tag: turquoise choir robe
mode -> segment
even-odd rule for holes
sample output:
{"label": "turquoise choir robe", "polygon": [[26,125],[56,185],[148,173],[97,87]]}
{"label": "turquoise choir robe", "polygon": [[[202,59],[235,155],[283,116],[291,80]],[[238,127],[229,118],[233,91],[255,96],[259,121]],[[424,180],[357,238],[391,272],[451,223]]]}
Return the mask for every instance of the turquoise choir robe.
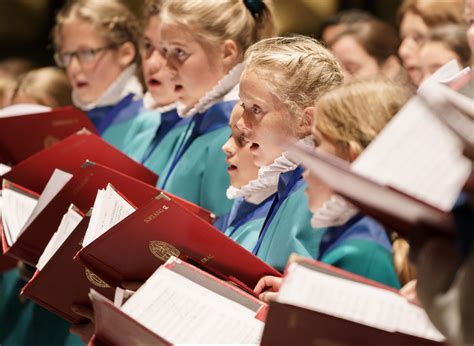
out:
{"label": "turquoise choir robe", "polygon": [[227,222],[223,227],[224,233],[243,247],[250,251],[254,248],[258,240],[259,234],[272,203],[274,196],[272,195],[259,204],[253,204],[245,201],[243,198],[235,200],[228,218]]}
{"label": "turquoise choir robe", "polygon": [[325,231],[321,240],[318,259],[323,262],[370,279],[398,289],[400,288],[400,283],[394,267],[392,249],[391,243],[385,230],[378,222],[360,213],[352,217],[345,225],[329,227]]}
{"label": "turquoise choir robe", "polygon": [[17,268],[0,274],[0,345],[83,345],[79,337],[69,333],[70,324],[65,320],[43,308],[29,300],[24,299],[19,296],[22,288],[26,283],[19,275]]}
{"label": "turquoise choir robe", "polygon": [[166,166],[161,177],[158,182],[159,187],[196,204],[220,216],[228,212],[232,205],[232,201],[226,198],[226,191],[230,182],[224,153],[221,148],[231,134],[228,126],[229,118],[235,101],[224,101],[213,105],[203,113],[194,115],[186,127],[186,129],[180,136],[177,150]]}
{"label": "turquoise choir robe", "polygon": [[311,221],[312,215],[308,208],[308,201],[305,193],[306,183],[302,178],[303,169],[298,167],[293,171],[286,172],[280,175],[278,186],[278,190],[273,201],[273,204],[260,232],[259,241],[253,251],[259,258],[281,271],[285,268],[288,258],[291,253],[296,253],[302,256],[307,257],[317,258],[318,254],[320,239],[322,234],[321,230],[316,231],[311,226]]}
{"label": "turquoise choir robe", "polygon": [[179,141],[191,119],[187,118],[182,119],[178,115],[176,109],[172,109],[162,114],[156,111],[146,112],[137,116],[132,123],[125,139],[126,144],[123,149],[124,153],[128,155],[137,161],[142,163],[151,170],[161,177],[166,166],[176,154],[179,145]]}

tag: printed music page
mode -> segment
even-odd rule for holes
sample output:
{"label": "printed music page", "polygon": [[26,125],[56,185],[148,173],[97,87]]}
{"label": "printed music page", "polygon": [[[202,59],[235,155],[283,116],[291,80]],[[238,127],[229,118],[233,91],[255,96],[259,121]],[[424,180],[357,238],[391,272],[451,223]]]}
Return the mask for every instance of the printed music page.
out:
{"label": "printed music page", "polygon": [[54,234],[48,243],[46,247],[37,264],[37,269],[42,270],[44,267],[59,249],[66,240],[71,234],[81,221],[82,221],[83,217],[78,209],[73,205],[71,205],[68,210],[68,211],[63,217],[57,231]]}
{"label": "printed music page", "polygon": [[12,188],[4,188],[2,191],[2,220],[5,233],[7,240],[7,245],[12,246],[20,235],[23,227],[32,213],[38,203],[38,199],[33,196]]}
{"label": "printed music page", "polygon": [[39,198],[38,203],[22,230],[22,232],[27,228],[44,209],[53,199],[67,183],[72,177],[73,175],[58,169],[55,169]]}
{"label": "printed music page", "polygon": [[133,296],[123,305],[122,310],[136,320],[161,337],[173,343],[180,344],[214,343],[223,344],[227,343],[240,344],[256,344],[260,342],[264,324],[260,321],[254,318],[255,312],[207,289],[162,266],[161,266]]}
{"label": "printed music page", "polygon": [[83,247],[88,245],[116,224],[124,219],[129,215],[135,211],[135,208],[116,191],[111,184],[108,184],[106,189],[99,190],[93,208],[90,222],[83,241]]}
{"label": "printed music page", "polygon": [[289,273],[285,278],[278,296],[277,301],[281,303],[289,304],[316,311],[391,332],[398,331],[407,334],[433,340],[440,341],[445,339],[432,325],[423,309],[409,303],[406,299],[394,292],[354,281],[337,277],[307,268],[300,264],[294,263],[289,269]]}
{"label": "printed music page", "polygon": [[354,171],[384,185],[390,186],[415,197],[444,211],[450,211],[454,205],[459,194],[471,171],[472,166],[469,160],[462,155],[463,145],[459,138],[446,127],[430,110],[419,97],[414,96],[405,106],[391,121],[353,163],[351,167]]}

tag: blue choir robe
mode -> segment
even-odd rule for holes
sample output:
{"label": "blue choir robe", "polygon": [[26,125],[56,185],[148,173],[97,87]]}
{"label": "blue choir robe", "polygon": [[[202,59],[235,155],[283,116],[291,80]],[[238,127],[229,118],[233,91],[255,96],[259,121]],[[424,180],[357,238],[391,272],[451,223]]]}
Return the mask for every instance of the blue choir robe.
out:
{"label": "blue choir robe", "polygon": [[196,204],[212,212],[217,216],[223,215],[229,211],[233,202],[226,197],[226,191],[230,181],[227,171],[225,155],[221,148],[231,134],[228,126],[229,118],[236,101],[223,101],[213,105],[206,112],[194,115],[187,126],[185,131],[180,135],[178,148],[172,159],[168,162],[158,183],[159,187]]}
{"label": "blue choir robe", "polygon": [[326,229],[321,240],[318,259],[321,261],[342,269],[398,289],[400,288],[400,283],[394,267],[392,250],[392,246],[384,227],[371,218],[359,213],[341,226],[333,226]]}
{"label": "blue choir robe", "polygon": [[253,204],[246,201],[242,198],[235,200],[228,218],[228,222],[224,229],[224,233],[247,250],[252,251],[256,244],[259,236],[260,231],[273,201],[274,196],[273,194],[259,204]]}
{"label": "blue choir robe", "polygon": [[161,177],[166,166],[176,154],[182,134],[185,132],[187,126],[191,119],[189,118],[180,118],[176,109],[172,109],[161,114],[157,111],[151,111],[138,115],[133,121],[127,134],[125,139],[126,145],[123,149],[124,153],[128,155],[137,161],[142,163],[151,170]]}
{"label": "blue choir robe", "polygon": [[303,168],[298,166],[295,170],[283,173],[279,176],[278,189],[273,201],[272,206],[261,230],[257,244],[253,251],[257,256],[270,265],[281,271],[285,268],[288,258],[292,253],[296,253],[302,256],[307,257],[317,258],[320,239],[322,234],[322,230],[316,231],[311,226],[311,221],[312,215],[308,208],[308,201],[305,193],[306,183],[302,178]]}
{"label": "blue choir robe", "polygon": [[22,288],[26,283],[19,275],[17,268],[0,274],[0,345],[83,345],[79,337],[72,335],[69,331],[70,324],[63,319],[29,300],[24,299],[19,296]]}

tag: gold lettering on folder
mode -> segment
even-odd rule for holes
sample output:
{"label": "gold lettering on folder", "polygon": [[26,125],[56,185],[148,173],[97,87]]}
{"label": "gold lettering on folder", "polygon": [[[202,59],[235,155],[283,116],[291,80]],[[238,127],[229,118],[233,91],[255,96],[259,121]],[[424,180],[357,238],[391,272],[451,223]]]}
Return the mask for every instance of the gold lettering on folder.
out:
{"label": "gold lettering on folder", "polygon": [[161,241],[150,241],[149,245],[149,249],[152,254],[159,259],[163,261],[167,261],[171,255],[177,257],[180,255],[180,251],[175,247],[168,243]]}
{"label": "gold lettering on folder", "polygon": [[149,223],[151,222],[159,216],[160,214],[169,209],[170,208],[166,205],[163,205],[163,206],[156,210],[148,216],[143,220],[145,223]]}
{"label": "gold lettering on folder", "polygon": [[60,141],[59,138],[54,137],[54,136],[49,135],[45,137],[43,143],[44,148],[48,148],[52,146]]}
{"label": "gold lettering on folder", "polygon": [[110,288],[110,286],[98,276],[88,269],[86,267],[85,272],[85,274],[90,283],[91,283],[95,286],[102,288]]}

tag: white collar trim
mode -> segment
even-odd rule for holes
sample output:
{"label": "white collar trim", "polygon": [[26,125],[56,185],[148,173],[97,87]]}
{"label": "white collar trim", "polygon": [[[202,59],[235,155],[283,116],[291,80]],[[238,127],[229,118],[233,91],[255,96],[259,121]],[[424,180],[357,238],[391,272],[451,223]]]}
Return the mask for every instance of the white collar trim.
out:
{"label": "white collar trim", "polygon": [[221,100],[228,101],[237,100],[239,91],[238,86],[239,80],[244,68],[244,64],[240,63],[231,69],[229,73],[225,76],[205,95],[190,109],[186,111],[187,107],[183,104],[178,102],[178,113],[181,117],[185,118],[193,116],[198,113],[202,113]]}
{"label": "white collar trim", "polygon": [[137,68],[136,64],[132,64],[123,70],[121,74],[117,78],[97,100],[88,104],[80,101],[75,92],[72,93],[73,104],[85,112],[94,108],[108,106],[116,104],[130,93],[133,93],[137,97],[141,97],[143,94],[143,89],[141,84],[135,74]]}
{"label": "white collar trim", "polygon": [[334,226],[340,226],[348,222],[358,212],[357,208],[343,198],[337,195],[333,195],[330,199],[323,204],[313,215],[311,220],[311,224],[313,228],[324,228]]}

